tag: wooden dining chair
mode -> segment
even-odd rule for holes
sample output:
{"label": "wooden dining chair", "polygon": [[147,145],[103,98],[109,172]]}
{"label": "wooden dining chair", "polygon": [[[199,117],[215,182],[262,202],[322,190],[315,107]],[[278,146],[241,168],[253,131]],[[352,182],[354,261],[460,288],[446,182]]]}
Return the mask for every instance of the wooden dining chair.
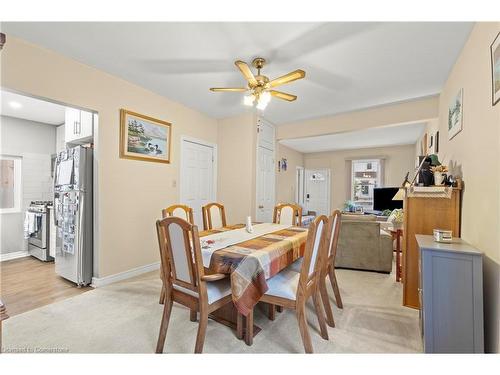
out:
{"label": "wooden dining chair", "polygon": [[186,205],[179,204],[175,204],[168,207],[162,210],[162,216],[163,218],[172,216],[179,217],[187,221],[191,224],[195,224],[194,223],[193,211],[192,208]]}
{"label": "wooden dining chair", "polygon": [[2,321],[7,319],[9,316],[5,307],[5,306],[1,300],[0,301],[0,354],[2,351]]}
{"label": "wooden dining chair", "polygon": [[326,279],[329,275],[331,285],[333,290],[337,306],[342,309],[343,305],[335,272],[335,259],[341,223],[341,213],[339,210],[335,210],[328,218],[328,234],[327,238],[328,250],[328,257],[325,263],[319,285],[321,297],[326,315],[326,319],[329,326],[335,327],[332,309],[329,302],[329,298],[326,286]]}
{"label": "wooden dining chair", "polygon": [[215,228],[225,227],[227,224],[226,222],[225,209],[223,205],[219,203],[213,202],[206,205],[202,207],[203,222],[204,230],[209,230]]}
{"label": "wooden dining chair", "polygon": [[302,218],[302,207],[294,204],[290,204],[286,203],[287,204],[279,204],[274,207],[273,218],[273,223],[284,224],[288,224],[292,226],[301,226]]}
{"label": "wooden dining chair", "polygon": [[[291,269],[287,268],[268,280],[267,279],[268,290],[259,300],[272,305],[295,309],[300,332],[306,353],[313,353],[313,348],[308,328],[306,316],[306,302],[312,296],[320,328],[321,337],[328,341],[328,335],[327,328],[320,301],[319,280],[322,274],[324,268],[323,264],[327,256],[327,245],[326,240],[327,224],[328,218],[323,215],[316,218],[309,228],[302,265],[301,272],[298,273]],[[251,338],[253,335],[253,311],[251,311],[246,319],[246,334],[247,344],[251,344]],[[237,323],[241,324],[242,319],[238,319]],[[238,326],[238,333],[241,329]]]}
{"label": "wooden dining chair", "polygon": [[168,217],[156,222],[160,253],[162,280],[165,290],[164,306],[159,333],[156,349],[156,353],[162,353],[169,323],[173,302],[176,302],[189,308],[192,312],[199,313],[199,324],[195,347],[195,353],[202,353],[208,321],[208,314],[228,303],[232,303],[231,288],[230,282],[224,274],[215,274],[205,275],[197,226],[177,217]]}

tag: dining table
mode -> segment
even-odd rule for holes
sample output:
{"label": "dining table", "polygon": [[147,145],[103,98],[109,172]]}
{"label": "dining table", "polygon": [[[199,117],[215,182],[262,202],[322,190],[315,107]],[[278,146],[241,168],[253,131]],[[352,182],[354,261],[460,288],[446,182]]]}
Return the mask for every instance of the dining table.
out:
{"label": "dining table", "polygon": [[[209,273],[220,273],[229,275],[231,283],[231,289],[233,304],[229,304],[211,314],[210,318],[235,329],[238,313],[245,317],[251,312],[268,289],[266,281],[303,256],[308,232],[307,228],[273,223],[252,223],[253,231],[249,232],[244,224],[238,224],[202,231],[200,233],[201,250],[205,271]],[[253,332],[244,332],[247,344],[251,344],[252,340],[248,340],[248,335],[255,336],[261,329],[253,324]]]}

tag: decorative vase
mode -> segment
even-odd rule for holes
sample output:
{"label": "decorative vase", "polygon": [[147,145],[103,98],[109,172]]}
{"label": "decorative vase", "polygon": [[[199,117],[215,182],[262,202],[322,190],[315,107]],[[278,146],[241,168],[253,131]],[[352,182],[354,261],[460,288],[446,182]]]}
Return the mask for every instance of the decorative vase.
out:
{"label": "decorative vase", "polygon": [[443,173],[441,172],[434,172],[434,184],[437,186],[442,186],[444,183]]}

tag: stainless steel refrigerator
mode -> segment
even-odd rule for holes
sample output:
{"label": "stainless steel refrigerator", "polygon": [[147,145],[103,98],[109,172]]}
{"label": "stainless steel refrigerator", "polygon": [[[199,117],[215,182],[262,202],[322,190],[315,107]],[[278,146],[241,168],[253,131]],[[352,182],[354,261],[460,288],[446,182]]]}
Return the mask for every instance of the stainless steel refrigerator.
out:
{"label": "stainless steel refrigerator", "polygon": [[92,148],[77,146],[63,151],[57,155],[54,179],[54,198],[56,235],[55,269],[57,274],[75,283],[80,286],[90,284],[93,272],[93,226],[92,213],[93,207],[92,180],[93,152]]}

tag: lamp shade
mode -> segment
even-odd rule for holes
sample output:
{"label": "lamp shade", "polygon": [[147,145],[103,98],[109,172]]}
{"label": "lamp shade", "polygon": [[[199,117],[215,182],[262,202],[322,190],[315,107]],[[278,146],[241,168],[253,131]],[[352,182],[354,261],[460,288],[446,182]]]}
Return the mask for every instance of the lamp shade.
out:
{"label": "lamp shade", "polygon": [[393,198],[392,199],[392,200],[397,201],[403,201],[405,198],[405,190],[404,188],[400,188]]}

